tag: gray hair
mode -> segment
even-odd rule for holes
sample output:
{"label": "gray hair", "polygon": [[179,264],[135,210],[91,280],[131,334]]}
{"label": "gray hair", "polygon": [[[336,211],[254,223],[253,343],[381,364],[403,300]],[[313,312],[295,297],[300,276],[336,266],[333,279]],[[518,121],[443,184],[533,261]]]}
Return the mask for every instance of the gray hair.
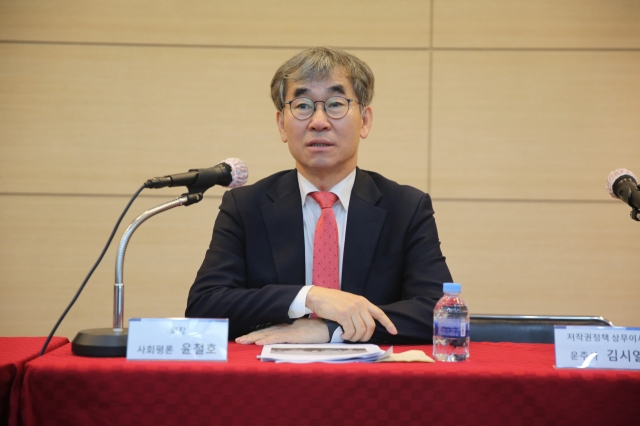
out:
{"label": "gray hair", "polygon": [[352,83],[359,102],[366,106],[371,103],[374,92],[374,75],[367,64],[353,55],[338,49],[327,47],[313,47],[300,52],[284,63],[279,67],[271,81],[271,99],[278,110],[283,110],[288,81],[297,82],[317,81],[325,78],[338,68],[345,72],[346,76]]}

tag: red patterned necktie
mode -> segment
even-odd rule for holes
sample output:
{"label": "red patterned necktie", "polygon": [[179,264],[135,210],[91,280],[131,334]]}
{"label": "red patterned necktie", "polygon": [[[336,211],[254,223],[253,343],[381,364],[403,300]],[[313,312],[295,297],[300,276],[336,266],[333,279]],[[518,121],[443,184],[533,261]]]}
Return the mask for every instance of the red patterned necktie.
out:
{"label": "red patterned necktie", "polygon": [[338,200],[338,196],[328,191],[321,192],[313,192],[309,194],[321,207],[322,211],[316,226],[314,238],[313,260],[312,284],[318,286],[333,289],[339,289],[339,256],[338,233],[336,220],[332,207],[334,203]]}

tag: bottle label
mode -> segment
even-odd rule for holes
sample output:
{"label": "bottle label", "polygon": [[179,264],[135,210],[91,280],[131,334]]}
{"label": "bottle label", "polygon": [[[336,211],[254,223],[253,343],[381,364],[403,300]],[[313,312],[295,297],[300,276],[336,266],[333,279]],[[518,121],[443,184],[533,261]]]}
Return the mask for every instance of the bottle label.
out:
{"label": "bottle label", "polygon": [[454,319],[450,318],[446,318],[444,319],[440,319],[434,323],[434,335],[443,337],[452,338],[464,338],[468,337],[469,333],[469,325],[465,318],[458,318]]}

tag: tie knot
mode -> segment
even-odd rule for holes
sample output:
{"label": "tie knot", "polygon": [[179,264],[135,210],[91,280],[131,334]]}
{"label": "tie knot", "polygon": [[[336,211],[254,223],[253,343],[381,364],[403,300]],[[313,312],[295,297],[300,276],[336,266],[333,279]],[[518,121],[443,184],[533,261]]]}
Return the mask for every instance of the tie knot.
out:
{"label": "tie knot", "polygon": [[328,191],[323,191],[319,192],[313,192],[309,194],[321,207],[323,209],[327,208],[331,208],[338,199],[337,195]]}

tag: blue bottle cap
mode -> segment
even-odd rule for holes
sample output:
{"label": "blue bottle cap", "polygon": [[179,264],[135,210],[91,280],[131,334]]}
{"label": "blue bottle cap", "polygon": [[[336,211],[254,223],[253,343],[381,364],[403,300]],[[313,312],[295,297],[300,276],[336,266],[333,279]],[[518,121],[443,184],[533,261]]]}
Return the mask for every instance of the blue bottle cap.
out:
{"label": "blue bottle cap", "polygon": [[461,291],[461,284],[457,283],[444,283],[443,286],[443,292],[446,293],[460,293]]}

